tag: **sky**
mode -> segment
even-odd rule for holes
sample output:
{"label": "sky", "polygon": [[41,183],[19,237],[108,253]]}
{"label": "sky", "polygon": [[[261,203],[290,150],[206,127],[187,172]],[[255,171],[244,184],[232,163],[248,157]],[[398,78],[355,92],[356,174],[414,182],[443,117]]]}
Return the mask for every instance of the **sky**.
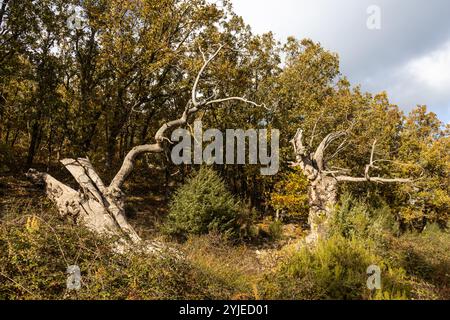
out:
{"label": "sky", "polygon": [[387,91],[392,103],[398,105],[407,112],[419,104],[425,104],[446,123],[450,123],[450,1],[446,0],[232,0],[234,11],[244,18],[245,22],[250,25],[255,33],[273,32],[278,40],[283,41],[289,36],[294,36],[299,39],[308,38],[321,43],[323,47],[340,55],[341,73],[347,77],[353,85],[361,85],[364,90],[374,93]]}

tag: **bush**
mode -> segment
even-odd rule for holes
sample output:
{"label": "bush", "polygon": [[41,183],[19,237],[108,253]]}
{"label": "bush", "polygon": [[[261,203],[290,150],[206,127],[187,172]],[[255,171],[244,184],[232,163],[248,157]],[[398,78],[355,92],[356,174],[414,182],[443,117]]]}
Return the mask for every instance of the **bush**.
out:
{"label": "bush", "polygon": [[277,220],[274,221],[269,224],[269,236],[272,241],[276,241],[281,239],[283,235],[283,225],[281,221]]}
{"label": "bush", "polygon": [[[393,268],[381,258],[373,254],[357,239],[348,240],[341,236],[335,236],[318,243],[314,249],[303,247],[284,262],[273,272],[267,275],[261,285],[264,297],[268,299],[369,299],[405,299],[409,291],[403,270]],[[368,275],[366,273],[367,268],[374,264],[382,269],[381,277],[382,289],[374,292],[367,288]]]}
{"label": "bush", "polygon": [[407,232],[399,238],[394,241],[390,249],[391,255],[396,264],[404,268],[409,275],[414,278],[415,282],[414,289],[416,299],[450,299],[450,290],[449,286],[450,280],[450,232],[441,229],[439,225],[435,224],[428,225],[422,233],[414,232]]}
{"label": "bush", "polygon": [[170,204],[168,217],[163,230],[169,235],[180,237],[185,239],[189,234],[206,234],[210,232],[218,232],[225,235],[230,238],[236,238],[239,234],[239,208],[238,203],[229,191],[227,190],[224,182],[213,169],[206,167],[202,167],[197,174],[190,177],[186,184],[185,184],[177,190]]}
{"label": "bush", "polygon": [[[242,285],[217,275],[187,260],[177,259],[165,254],[160,256],[131,253],[124,255],[116,254],[110,250],[111,239],[100,237],[81,227],[69,224],[56,218],[58,214],[55,210],[39,212],[35,209],[21,209],[15,214],[9,212],[6,218],[0,220],[0,300],[7,299],[229,299],[242,291]],[[79,265],[81,272],[81,289],[77,291],[67,291],[66,286],[67,276],[66,272],[68,265]]]}
{"label": "bush", "polygon": [[345,194],[336,210],[328,231],[330,236],[340,236],[357,239],[362,242],[379,256],[385,258],[389,263],[406,271],[411,287],[410,296],[415,299],[431,299],[442,298],[447,299],[449,295],[448,284],[448,272],[450,264],[450,257],[448,253],[450,249],[449,233],[442,230],[438,224],[432,224],[427,226],[422,233],[416,231],[408,232],[399,237],[393,235],[400,234],[398,225],[390,208],[385,204],[380,203],[375,207],[369,205],[366,201],[356,200],[349,194]]}
{"label": "bush", "polygon": [[355,199],[348,192],[341,197],[340,205],[336,208],[331,222],[329,225],[328,234],[331,236],[336,235],[340,235],[346,238],[356,238],[365,241],[376,246],[383,246],[387,236],[398,230],[398,226],[390,209],[386,204],[382,204],[377,208],[372,207],[364,201]]}

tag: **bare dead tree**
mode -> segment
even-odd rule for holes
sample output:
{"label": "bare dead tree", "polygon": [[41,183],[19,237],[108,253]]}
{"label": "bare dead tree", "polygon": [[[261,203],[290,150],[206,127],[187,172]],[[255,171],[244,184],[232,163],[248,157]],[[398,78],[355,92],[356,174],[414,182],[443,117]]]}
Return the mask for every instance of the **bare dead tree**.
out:
{"label": "bare dead tree", "polygon": [[294,167],[300,167],[310,183],[308,192],[309,212],[308,220],[311,230],[306,239],[307,243],[314,243],[324,234],[327,226],[333,213],[334,208],[337,203],[337,187],[339,182],[363,182],[386,183],[411,183],[414,181],[409,178],[396,178],[372,177],[370,174],[371,169],[377,169],[376,163],[390,161],[384,159],[374,160],[374,156],[376,144],[376,139],[372,146],[369,162],[365,167],[364,177],[355,177],[342,174],[349,170],[343,169],[331,169],[327,168],[327,161],[333,158],[345,148],[345,140],[339,145],[331,157],[325,159],[325,152],[333,142],[345,136],[347,132],[334,132],[327,135],[321,142],[314,152],[309,152],[309,146],[303,145],[303,131],[298,129],[296,135],[291,141],[293,145],[296,158],[295,162],[290,165]]}
{"label": "bare dead tree", "polygon": [[[132,171],[136,160],[140,155],[147,153],[160,153],[165,150],[164,141],[169,139],[165,136],[168,131],[187,124],[189,116],[212,105],[234,100],[257,106],[259,105],[242,97],[231,97],[221,98],[213,97],[206,99],[198,100],[197,88],[202,75],[207,67],[223,48],[221,45],[207,60],[202,52],[203,64],[195,79],[192,89],[190,101],[186,105],[185,109],[180,118],[164,123],[157,131],[154,137],[155,143],[136,146],[129,151],[124,160],[121,167],[108,186],[104,184],[94,168],[88,158],[64,159],[60,161],[76,180],[80,187],[79,191],[75,190],[46,173],[38,172],[31,168],[26,175],[37,183],[43,183],[48,197],[55,203],[62,217],[68,217],[79,223],[83,224],[89,229],[98,233],[118,236],[119,240],[115,248],[119,251],[123,251],[134,244],[141,244],[142,240],[126,218],[124,210],[124,203],[125,197],[122,191],[122,186]],[[160,252],[163,244],[155,242],[145,243],[146,252]]]}

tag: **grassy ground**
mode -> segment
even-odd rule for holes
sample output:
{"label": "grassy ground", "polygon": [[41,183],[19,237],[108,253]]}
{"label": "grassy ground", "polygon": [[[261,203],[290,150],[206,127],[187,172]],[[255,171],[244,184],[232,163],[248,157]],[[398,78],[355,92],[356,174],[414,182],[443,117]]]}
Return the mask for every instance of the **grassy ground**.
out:
{"label": "grassy ground", "polygon": [[[0,299],[219,299],[446,299],[450,299],[450,234],[431,227],[421,234],[409,233],[397,238],[387,234],[382,249],[369,247],[365,241],[335,237],[319,245],[315,250],[301,249],[296,245],[303,233],[294,226],[282,226],[280,233],[273,239],[265,237],[259,241],[232,244],[225,241],[218,235],[192,236],[183,244],[171,243],[185,253],[186,260],[132,254],[119,256],[111,252],[107,240],[60,219],[52,205],[45,198],[41,190],[24,179],[0,176]],[[167,195],[159,192],[148,192],[137,185],[127,184],[127,213],[131,222],[144,238],[162,238],[158,231],[166,213]],[[373,263],[381,264],[383,271],[383,290],[376,292],[369,291],[365,284],[367,278],[366,267]],[[75,292],[66,290],[66,267],[72,264],[80,265],[82,275],[82,290]],[[260,221],[259,228],[270,234],[268,223]]]}

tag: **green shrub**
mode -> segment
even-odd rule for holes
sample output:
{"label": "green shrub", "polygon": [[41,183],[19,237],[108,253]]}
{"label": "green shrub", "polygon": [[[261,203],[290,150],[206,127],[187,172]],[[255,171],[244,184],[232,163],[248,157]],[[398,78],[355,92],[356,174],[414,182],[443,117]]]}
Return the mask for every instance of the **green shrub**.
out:
{"label": "green shrub", "polygon": [[415,299],[435,299],[440,297],[447,299],[450,295],[448,287],[449,279],[448,272],[450,264],[450,257],[448,253],[450,249],[449,233],[444,231],[438,224],[427,225],[423,232],[413,231],[407,232],[399,237],[399,227],[389,206],[378,203],[376,207],[360,200],[356,200],[348,194],[344,194],[336,211],[329,229],[330,236],[342,236],[350,239],[353,238],[364,243],[369,248],[379,256],[386,260],[391,264],[404,269],[408,276],[411,286],[411,297]]}
{"label": "green shrub", "polygon": [[386,236],[396,231],[397,227],[394,217],[390,209],[385,203],[376,208],[372,207],[364,201],[353,198],[350,194],[346,193],[341,198],[340,204],[335,210],[328,232],[330,236],[336,235],[340,235],[346,238],[355,238],[369,242],[377,246],[382,246],[386,240]]}
{"label": "green shrub", "polygon": [[238,203],[233,196],[227,189],[224,182],[214,170],[208,167],[202,167],[195,175],[191,176],[187,182],[177,190],[170,204],[169,213],[164,229],[166,233],[183,238],[185,238],[190,234],[206,234],[210,232],[218,232],[232,238],[239,236],[239,208]]}
{"label": "green shrub", "polygon": [[390,254],[394,262],[406,270],[407,274],[415,279],[414,291],[416,295],[415,299],[424,299],[437,298],[446,300],[450,299],[450,290],[449,286],[450,280],[450,232],[441,229],[439,225],[435,224],[431,224],[426,226],[425,230],[421,233],[414,231],[405,233],[399,238],[395,239],[390,250]]}
{"label": "green shrub", "polygon": [[269,236],[272,241],[274,241],[278,240],[282,238],[283,230],[283,225],[281,221],[278,220],[272,221],[269,226]]}
{"label": "green shrub", "polygon": [[[349,240],[341,236],[334,236],[326,240],[320,241],[314,249],[303,247],[291,257],[281,264],[279,268],[266,276],[261,285],[264,296],[269,299],[382,299],[401,299],[406,298],[409,291],[403,270],[393,268],[381,258],[372,253],[357,239]],[[367,268],[371,265],[378,265],[382,271],[381,277],[382,289],[374,292],[367,288]]]}
{"label": "green shrub", "polygon": [[[39,213],[35,208],[33,214],[28,214],[32,209],[21,209],[15,214],[9,212],[6,218],[0,220],[0,300],[7,299],[229,299],[243,290],[238,283],[216,275],[199,265],[195,265],[188,260],[174,258],[168,254],[160,256],[131,253],[124,255],[115,254],[110,248],[111,239],[100,237],[81,227],[69,224],[56,218],[58,213],[54,210]],[[67,291],[66,286],[67,276],[66,272],[68,265],[79,265],[81,272],[81,290]]]}

